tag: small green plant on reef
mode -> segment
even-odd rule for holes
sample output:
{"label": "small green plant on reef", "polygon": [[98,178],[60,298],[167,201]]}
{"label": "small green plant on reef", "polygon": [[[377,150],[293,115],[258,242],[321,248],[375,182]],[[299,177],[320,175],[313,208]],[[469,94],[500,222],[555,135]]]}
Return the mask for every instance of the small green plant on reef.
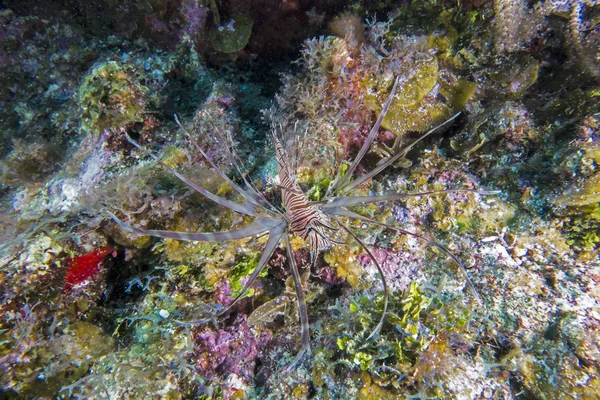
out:
{"label": "small green plant on reef", "polygon": [[[243,286],[242,279],[252,274],[257,266],[260,259],[261,252],[256,252],[246,255],[232,267],[229,280],[232,293],[234,297],[242,290]],[[255,293],[251,287],[245,294],[245,296],[251,296]],[[259,276],[263,277],[267,275],[267,270],[263,270]]]}
{"label": "small green plant on reef", "polygon": [[417,363],[429,365],[429,359],[436,359],[430,353],[442,348],[446,351],[448,346],[444,347],[439,344],[448,342],[450,336],[455,335],[461,336],[471,317],[471,312],[458,302],[448,299],[439,294],[431,294],[418,286],[414,281],[406,291],[393,293],[390,299],[390,317],[379,337],[365,342],[365,337],[376,322],[373,317],[374,302],[381,307],[382,301],[381,296],[373,297],[354,295],[350,297],[348,305],[336,304],[332,309],[338,311],[338,317],[343,321],[338,325],[342,334],[337,337],[336,344],[341,354],[331,355],[333,360],[342,360],[345,364],[369,373],[382,386],[392,383],[396,389],[406,384],[403,378],[415,372]]}

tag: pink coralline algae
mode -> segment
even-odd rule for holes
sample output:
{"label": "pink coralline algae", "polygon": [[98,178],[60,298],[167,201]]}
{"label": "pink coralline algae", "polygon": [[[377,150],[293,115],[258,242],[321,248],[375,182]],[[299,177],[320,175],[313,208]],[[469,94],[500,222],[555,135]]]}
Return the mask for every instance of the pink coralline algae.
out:
{"label": "pink coralline algae", "polygon": [[[414,256],[409,253],[403,253],[397,254],[385,249],[380,248],[372,250],[373,255],[382,268],[389,282],[392,291],[399,290],[407,290],[411,282],[416,278],[419,265]],[[365,267],[372,265],[369,256],[364,253],[358,256],[358,261]]]}
{"label": "pink coralline algae", "polygon": [[[329,266],[325,266],[320,268],[317,275],[326,282],[331,285],[343,285],[346,281],[346,279],[337,275],[335,268]],[[369,256],[365,254],[366,258]]]}
{"label": "pink coralline algae", "polygon": [[232,294],[229,280],[224,279],[219,281],[216,285],[214,293],[215,299],[217,303],[225,307],[230,305],[233,300],[231,294]]}
{"label": "pink coralline algae", "polygon": [[208,7],[203,6],[194,0],[187,0],[183,2],[181,12],[183,17],[182,32],[189,35],[190,37],[194,37],[200,34],[205,25],[208,14]]}
{"label": "pink coralline algae", "polygon": [[[194,340],[196,347],[193,358],[195,361],[198,372],[208,379],[227,377],[234,373],[244,384],[251,384],[253,380],[256,361],[261,350],[272,337],[270,331],[262,331],[257,338],[248,326],[245,315],[239,315],[232,324],[216,331],[211,326],[203,326],[194,333]],[[228,388],[233,390],[242,388]]]}

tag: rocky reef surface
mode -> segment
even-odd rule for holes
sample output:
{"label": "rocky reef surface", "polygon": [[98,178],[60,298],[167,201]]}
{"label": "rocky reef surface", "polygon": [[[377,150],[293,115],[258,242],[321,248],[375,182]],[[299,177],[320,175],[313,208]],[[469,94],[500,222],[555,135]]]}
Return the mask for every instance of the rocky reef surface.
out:
{"label": "rocky reef surface", "polygon": [[[591,0],[437,0],[396,2],[192,0],[100,2],[7,0],[0,11],[0,356],[0,398],[15,399],[188,399],[289,399],[600,399],[600,66],[600,5]],[[300,328],[294,288],[285,249],[278,247],[254,285],[223,318],[206,318],[232,303],[257,266],[267,237],[261,236],[226,242],[186,242],[131,233],[119,228],[106,211],[139,228],[192,232],[213,232],[243,227],[252,221],[205,199],[127,140],[128,135],[197,185],[234,201],[241,200],[196,148],[200,148],[235,181],[249,180],[275,206],[282,204],[270,128],[273,124],[303,139],[296,177],[311,201],[322,201],[333,178],[346,172],[377,119],[396,79],[399,85],[377,137],[355,174],[363,174],[404,148],[412,149],[374,178],[359,186],[352,195],[431,192],[457,188],[500,191],[492,195],[458,192],[353,206],[354,211],[417,236],[349,219],[346,225],[367,245],[389,280],[389,312],[380,333],[366,341],[383,311],[383,287],[372,260],[350,234],[338,229],[333,246],[312,260],[309,247],[297,236],[291,243],[302,277],[311,329],[309,354],[290,367],[300,345]],[[465,265],[467,276],[446,253],[428,242],[440,242]],[[456,118],[421,141],[417,138],[452,117]]]}

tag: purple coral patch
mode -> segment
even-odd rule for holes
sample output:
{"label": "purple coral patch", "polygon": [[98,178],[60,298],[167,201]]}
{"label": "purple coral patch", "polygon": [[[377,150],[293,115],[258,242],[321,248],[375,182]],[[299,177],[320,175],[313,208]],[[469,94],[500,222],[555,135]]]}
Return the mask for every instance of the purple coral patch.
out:
{"label": "purple coral patch", "polygon": [[224,377],[235,373],[244,383],[249,384],[253,381],[256,361],[260,352],[272,337],[271,331],[261,331],[257,338],[247,324],[245,315],[239,315],[233,324],[216,331],[211,327],[205,326],[195,332],[194,337],[196,348],[194,355],[197,371],[207,378]]}

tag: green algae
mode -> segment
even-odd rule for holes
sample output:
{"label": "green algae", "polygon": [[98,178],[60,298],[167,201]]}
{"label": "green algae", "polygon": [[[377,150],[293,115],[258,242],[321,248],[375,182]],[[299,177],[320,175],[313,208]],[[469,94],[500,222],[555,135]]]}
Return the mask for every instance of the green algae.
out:
{"label": "green algae", "polygon": [[67,355],[73,360],[81,360],[82,363],[85,360],[98,358],[110,352],[114,347],[114,339],[102,331],[101,328],[85,321],[77,321],[69,325],[65,330],[65,335],[61,336],[61,344],[63,354]]}
{"label": "green algae", "polygon": [[[545,400],[554,399],[564,399],[576,397],[596,399],[600,389],[600,381],[593,372],[593,368],[581,368],[581,361],[573,351],[563,343],[544,339],[539,339],[523,354],[517,359],[519,372],[522,376],[523,386],[533,395],[537,398]],[[550,381],[555,381],[552,385],[546,383]]]}
{"label": "green algae", "polygon": [[[231,269],[229,276],[230,288],[231,288],[233,297],[236,297],[243,287],[242,279],[251,275],[255,271],[261,256],[260,251],[244,256],[241,260],[237,261]],[[245,297],[254,295],[254,289],[251,288],[246,292]],[[258,275],[264,277],[269,272],[265,269]]]}
{"label": "green algae", "polygon": [[[578,183],[553,199],[552,204],[557,207],[557,214],[566,217],[565,232],[569,238],[569,243],[577,246],[586,251],[594,251],[600,242],[600,173],[597,172],[600,165],[600,148],[596,144],[582,143],[573,144],[573,153],[565,157],[561,163],[560,170],[566,170]],[[597,127],[597,114],[587,121],[591,127]]]}
{"label": "green algae", "polygon": [[428,388],[434,388],[436,379],[443,380],[441,376],[437,376],[432,372],[450,374],[449,369],[439,370],[447,364],[444,360],[452,355],[449,347],[456,335],[467,341],[469,336],[465,329],[471,319],[471,312],[460,304],[422,290],[414,281],[405,292],[391,294],[387,320],[378,338],[365,342],[365,337],[376,324],[378,314],[372,311],[375,305],[379,310],[382,305],[382,296],[372,297],[352,295],[346,308],[338,303],[333,309],[339,312],[340,325],[336,342],[337,348],[343,353],[333,357],[339,361],[340,357],[347,365],[365,372],[382,388],[393,382],[396,389],[404,388],[408,382],[396,381],[399,375],[414,373],[415,378],[412,384],[423,385]]}
{"label": "green algae", "polygon": [[[432,57],[419,60],[406,66],[398,73],[401,77],[397,91],[386,116],[383,121],[382,126],[400,136],[408,132],[422,132],[444,121],[463,108],[474,94],[477,88],[477,84],[461,78],[452,82],[440,79],[440,67],[437,57]],[[365,97],[365,105],[376,113],[381,112],[381,107],[393,83],[392,76],[368,76],[362,81],[368,93]]]}
{"label": "green algae", "polygon": [[[600,202],[600,174],[596,174],[585,181],[581,188],[578,188],[560,196],[554,200],[555,204],[563,206],[576,207],[581,207],[590,206]],[[600,149],[595,151],[600,153]]]}
{"label": "green algae", "polygon": [[361,264],[357,261],[357,257],[362,250],[358,245],[340,245],[331,248],[325,252],[323,257],[325,262],[335,270],[338,277],[343,278],[353,287],[357,287],[360,283],[360,279],[363,269]]}
{"label": "green algae", "polygon": [[493,207],[482,208],[478,200],[473,198],[469,198],[464,202],[453,202],[443,198],[439,198],[430,200],[433,209],[432,216],[432,220],[436,223],[437,229],[445,231],[453,230],[460,233],[471,232],[475,232],[478,234],[492,234],[505,227],[513,225],[517,217],[517,208],[509,203],[498,200],[494,201]]}
{"label": "green algae", "polygon": [[532,57],[525,57],[517,62],[518,68],[509,76],[505,76],[503,86],[505,86],[508,94],[510,98],[518,99],[524,96],[531,86],[537,82],[539,75],[540,63]]}
{"label": "green algae", "polygon": [[595,253],[600,243],[600,203],[597,203],[584,206],[570,207],[565,214],[567,215],[567,222],[563,228],[568,238],[567,243],[575,246],[590,253],[587,254],[583,253],[581,257],[591,260],[597,257]]}
{"label": "green algae", "polygon": [[[83,321],[75,321],[67,326],[62,333],[46,339],[37,334],[37,343],[28,344],[31,348],[20,356],[29,361],[25,365],[20,362],[14,364],[15,370],[9,374],[19,381],[12,384],[17,387],[22,396],[31,397],[42,397],[51,396],[58,392],[60,388],[70,382],[74,382],[88,374],[89,369],[114,350],[114,339],[93,324]],[[28,379],[31,373],[38,371],[37,379]],[[23,344],[15,343],[13,345],[24,349]],[[26,339],[31,340],[32,336]]]}
{"label": "green algae", "polygon": [[77,101],[81,110],[82,128],[85,132],[100,133],[106,130],[125,128],[132,123],[143,121],[143,115],[146,106],[145,89],[137,83],[131,71],[125,66],[113,61],[96,64],[85,78],[78,90]]}

